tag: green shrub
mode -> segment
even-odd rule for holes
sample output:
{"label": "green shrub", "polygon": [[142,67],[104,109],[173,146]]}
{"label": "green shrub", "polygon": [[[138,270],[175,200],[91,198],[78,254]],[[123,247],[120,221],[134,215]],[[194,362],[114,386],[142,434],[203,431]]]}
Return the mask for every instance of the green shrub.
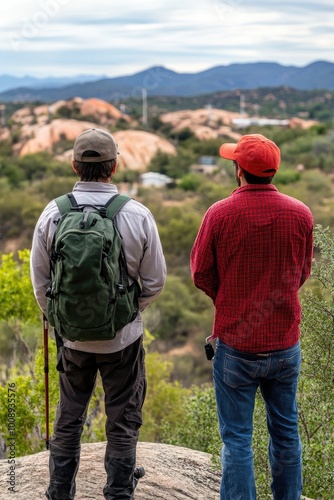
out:
{"label": "green shrub", "polygon": [[31,239],[34,227],[40,214],[44,208],[44,204],[39,200],[31,196],[31,194],[25,191],[18,196],[17,191],[11,191],[0,199],[0,218],[2,222],[0,231],[2,239],[22,236],[25,231]]}
{"label": "green shrub", "polygon": [[185,413],[183,420],[172,424],[168,422],[165,426],[163,436],[164,443],[182,446],[196,450],[199,450],[213,454],[215,464],[220,466],[219,457],[221,447],[221,443],[219,435],[215,397],[213,386],[205,386],[199,387],[193,386],[191,392],[186,400],[184,408]]}
{"label": "green shrub", "polygon": [[284,185],[294,183],[300,180],[301,176],[301,175],[298,171],[291,169],[280,169],[277,173],[274,178],[274,184],[277,185],[282,184]]}
{"label": "green shrub", "polygon": [[[11,369],[8,375],[7,384],[0,388],[0,435],[4,443],[8,445],[8,418],[9,414],[8,395],[14,393],[8,391],[14,391],[15,397],[15,414],[13,419],[15,426],[15,446],[16,456],[20,456],[37,452],[42,450],[45,446],[45,400],[44,377],[44,357],[43,350],[41,347],[37,352],[33,374],[17,374],[15,368]],[[54,342],[50,342],[49,351],[50,367],[49,376],[50,425],[50,432],[52,432],[58,398],[58,379],[55,364],[56,355]]]}
{"label": "green shrub", "polygon": [[331,500],[334,489],[334,476],[333,472],[334,456],[334,405],[333,401],[334,387],[334,242],[334,236],[329,229],[317,226],[315,232],[315,243],[317,251],[321,253],[313,265],[312,275],[303,297],[302,345],[304,357],[300,386],[299,405],[303,446],[303,451],[305,482],[305,494],[312,498],[321,498],[325,500]]}
{"label": "green shrub", "polygon": [[201,180],[200,176],[193,173],[189,173],[184,176],[178,184],[178,187],[184,190],[185,191],[196,191],[200,185],[201,184]]}

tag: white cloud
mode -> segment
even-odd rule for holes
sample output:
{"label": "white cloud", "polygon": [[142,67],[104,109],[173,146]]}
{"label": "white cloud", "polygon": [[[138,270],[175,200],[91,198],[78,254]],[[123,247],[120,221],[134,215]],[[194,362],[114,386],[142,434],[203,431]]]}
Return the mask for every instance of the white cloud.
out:
{"label": "white cloud", "polygon": [[275,61],[284,64],[303,65],[318,59],[333,60],[332,49],[334,45],[334,8],[332,0],[279,0],[171,0],[142,0],[139,5],[136,0],[124,0],[115,6],[108,0],[29,0],[11,0],[11,9],[3,9],[1,19],[0,43],[3,51],[0,55],[2,65],[8,73],[19,74],[60,75],[95,72],[116,75],[133,72],[158,64],[165,65],[175,70],[194,71],[216,65],[236,62]]}

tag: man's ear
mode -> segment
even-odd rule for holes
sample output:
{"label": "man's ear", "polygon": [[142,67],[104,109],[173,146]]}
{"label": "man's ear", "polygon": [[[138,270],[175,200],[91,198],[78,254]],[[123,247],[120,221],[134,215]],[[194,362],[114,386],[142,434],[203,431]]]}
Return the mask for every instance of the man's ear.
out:
{"label": "man's ear", "polygon": [[71,162],[72,166],[72,168],[77,175],[78,175],[77,168],[76,170],[75,164],[75,160],[72,160],[72,164]]}
{"label": "man's ear", "polygon": [[237,170],[237,177],[241,178],[244,177],[244,173],[242,169],[239,165],[238,163]]}
{"label": "man's ear", "polygon": [[113,167],[112,174],[113,175],[116,173],[118,165],[118,163],[116,160],[115,163]]}

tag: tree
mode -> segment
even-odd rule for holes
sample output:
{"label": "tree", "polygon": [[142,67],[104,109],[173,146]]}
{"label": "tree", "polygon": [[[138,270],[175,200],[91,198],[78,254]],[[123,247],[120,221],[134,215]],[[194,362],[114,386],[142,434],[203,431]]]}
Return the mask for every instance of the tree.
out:
{"label": "tree", "polygon": [[5,254],[1,256],[0,277],[0,320],[15,320],[19,319],[23,322],[32,322],[37,323],[40,315],[38,307],[36,303],[31,285],[29,267],[30,252],[27,250],[18,251],[18,260],[15,262],[13,253]]}
{"label": "tree", "polygon": [[190,252],[201,222],[201,216],[193,210],[192,206],[186,206],[184,203],[182,207],[176,206],[166,207],[163,213],[157,215],[157,220],[161,240],[164,251],[167,256],[171,256],[174,262],[183,262],[188,266]]}
{"label": "tree", "polygon": [[[13,253],[2,255],[0,269],[0,321],[9,326],[7,330],[11,331],[15,338],[13,349],[14,353],[12,361],[13,365],[18,361],[15,354],[20,348],[23,353],[23,358],[27,362],[32,362],[32,348],[36,346],[36,339],[30,337],[30,327],[41,323],[41,313],[37,305],[33,292],[31,284],[29,266],[30,253],[27,249],[19,252],[15,261]],[[7,332],[0,328],[0,337]]]}
{"label": "tree", "polygon": [[184,176],[179,183],[178,186],[185,191],[196,191],[200,185],[201,183],[201,178],[200,176],[193,173],[189,173]]}
{"label": "tree", "polygon": [[299,406],[301,427],[304,449],[305,492],[311,497],[330,499],[334,490],[334,404],[333,400],[334,388],[334,234],[327,228],[317,225],[315,231],[315,246],[317,255],[313,267],[312,274],[303,298],[302,345],[304,356],[304,360],[300,385]]}
{"label": "tree", "polygon": [[199,450],[213,454],[213,462],[220,468],[220,460],[219,460],[221,444],[218,427],[215,397],[213,387],[208,386],[196,387],[195,385],[189,393],[184,406],[184,418],[171,426],[169,422],[165,427],[163,437],[165,443],[187,447],[192,449]]}

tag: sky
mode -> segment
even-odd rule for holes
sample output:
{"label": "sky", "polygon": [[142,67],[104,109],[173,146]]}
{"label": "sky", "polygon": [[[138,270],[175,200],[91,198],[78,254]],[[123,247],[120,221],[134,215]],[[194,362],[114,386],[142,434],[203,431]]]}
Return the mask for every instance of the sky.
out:
{"label": "sky", "polygon": [[220,65],[264,61],[296,66],[303,66],[318,60],[334,62],[334,0],[140,0],[123,0],[116,2],[109,0],[9,0],[2,5],[0,23],[0,74],[9,74],[17,76],[54,77],[73,76],[81,74],[115,76],[129,75],[154,66],[162,66],[178,72],[192,73]]}

